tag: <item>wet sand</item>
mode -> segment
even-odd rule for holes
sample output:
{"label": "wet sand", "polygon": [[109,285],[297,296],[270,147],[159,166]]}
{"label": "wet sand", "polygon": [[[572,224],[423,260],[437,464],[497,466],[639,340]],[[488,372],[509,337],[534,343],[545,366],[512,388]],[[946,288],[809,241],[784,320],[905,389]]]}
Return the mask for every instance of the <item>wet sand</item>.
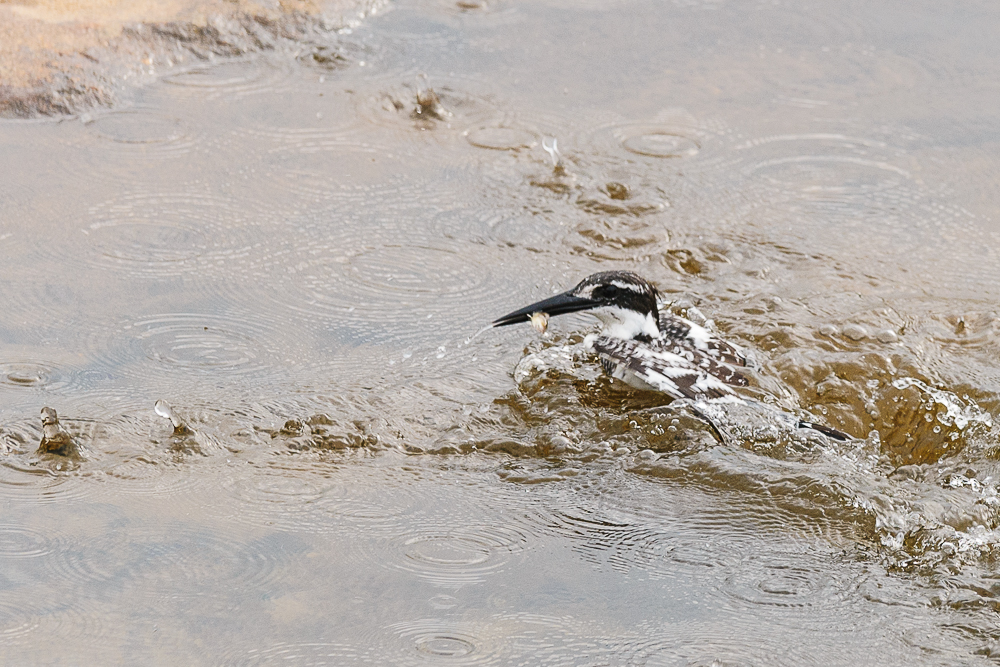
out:
{"label": "wet sand", "polygon": [[311,33],[323,33],[355,24],[378,4],[353,0],[286,0],[260,3],[244,0],[139,2],[107,0],[66,1],[54,0],[10,0],[0,3],[0,117],[28,117],[70,113],[121,102],[134,87],[149,82],[173,68],[275,48],[284,42],[306,43]]}

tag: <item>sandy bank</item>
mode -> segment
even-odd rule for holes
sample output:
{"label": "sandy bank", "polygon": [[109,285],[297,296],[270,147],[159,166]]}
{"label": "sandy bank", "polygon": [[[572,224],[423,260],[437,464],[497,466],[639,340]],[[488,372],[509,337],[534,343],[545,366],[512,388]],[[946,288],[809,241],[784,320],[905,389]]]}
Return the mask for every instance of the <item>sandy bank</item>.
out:
{"label": "sandy bank", "polygon": [[230,57],[277,47],[281,42],[308,42],[359,19],[375,6],[375,0],[289,0],[254,2],[247,0],[0,0],[0,116],[21,117],[72,113],[91,106],[112,104],[124,89],[150,79],[168,69],[218,57]]}

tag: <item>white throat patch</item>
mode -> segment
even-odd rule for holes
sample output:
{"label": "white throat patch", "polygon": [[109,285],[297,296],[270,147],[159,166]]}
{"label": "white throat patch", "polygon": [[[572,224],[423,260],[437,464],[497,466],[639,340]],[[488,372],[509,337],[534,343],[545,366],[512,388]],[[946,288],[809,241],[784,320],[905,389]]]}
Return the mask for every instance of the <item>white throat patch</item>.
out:
{"label": "white throat patch", "polygon": [[615,306],[602,306],[591,310],[592,314],[599,318],[603,324],[601,334],[606,337],[629,340],[641,335],[645,335],[654,339],[659,337],[659,331],[658,324],[651,313],[641,314],[633,310],[625,309]]}

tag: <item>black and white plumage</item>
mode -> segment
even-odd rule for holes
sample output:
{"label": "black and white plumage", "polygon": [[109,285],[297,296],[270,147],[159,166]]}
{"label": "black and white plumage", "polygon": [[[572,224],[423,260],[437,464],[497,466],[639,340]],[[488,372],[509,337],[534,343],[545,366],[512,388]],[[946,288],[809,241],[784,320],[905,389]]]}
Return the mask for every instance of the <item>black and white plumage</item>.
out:
{"label": "black and white plumage", "polygon": [[659,312],[656,288],[640,276],[627,271],[610,271],[591,275],[569,291],[523,308],[495,321],[492,326],[502,326],[530,320],[532,313],[543,312],[552,315],[587,310],[600,319],[603,325],[600,333],[590,334],[585,339],[586,348],[596,353],[607,374],[636,388],[659,391],[672,397],[714,401],[736,398],[731,387],[748,385],[747,379],[738,369],[746,365],[746,356],[740,348],[718,338],[701,326],[672,314]]}
{"label": "black and white plumage", "polygon": [[[568,291],[522,308],[494,321],[494,327],[530,321],[537,312],[551,316],[587,310],[602,322],[601,332],[589,334],[585,339],[587,349],[597,354],[605,373],[638,389],[658,391],[677,399],[689,399],[695,402],[744,402],[732,388],[747,386],[749,382],[741,369],[747,366],[747,357],[740,347],[720,339],[706,329],[686,319],[667,313],[659,313],[656,287],[640,276],[628,271],[610,271],[593,274]],[[812,428],[837,439],[847,439],[846,435],[824,426],[798,421],[798,427]]]}

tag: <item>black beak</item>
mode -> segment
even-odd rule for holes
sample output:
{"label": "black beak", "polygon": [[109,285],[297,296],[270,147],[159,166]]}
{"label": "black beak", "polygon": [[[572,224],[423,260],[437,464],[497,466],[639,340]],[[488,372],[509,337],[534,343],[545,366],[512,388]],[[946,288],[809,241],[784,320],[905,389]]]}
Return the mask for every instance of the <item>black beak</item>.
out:
{"label": "black beak", "polygon": [[493,327],[504,326],[517,323],[530,321],[532,313],[543,312],[553,316],[585,310],[596,306],[598,302],[574,296],[569,291],[535,303],[506,315],[492,322]]}

